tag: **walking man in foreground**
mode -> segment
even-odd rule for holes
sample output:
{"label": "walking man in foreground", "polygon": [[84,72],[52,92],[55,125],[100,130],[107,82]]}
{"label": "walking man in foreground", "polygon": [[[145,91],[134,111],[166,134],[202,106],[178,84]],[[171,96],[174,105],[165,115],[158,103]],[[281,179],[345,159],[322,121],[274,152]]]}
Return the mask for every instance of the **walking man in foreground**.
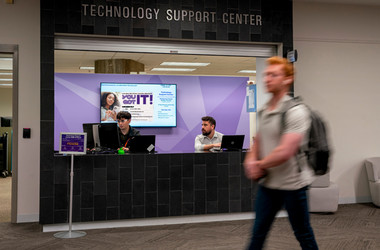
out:
{"label": "walking man in foreground", "polygon": [[253,145],[247,154],[244,163],[245,171],[247,178],[258,181],[259,185],[256,200],[255,208],[256,216],[253,229],[251,242],[248,249],[262,249],[267,235],[278,211],[284,206],[287,211],[292,228],[297,239],[303,249],[318,249],[310,223],[309,216],[307,194],[308,187],[314,179],[313,171],[308,167],[305,156],[299,152],[301,146],[307,144],[307,135],[310,124],[309,110],[303,105],[294,106],[286,112],[284,128],[281,130],[281,118],[286,101],[291,99],[288,93],[294,79],[294,66],[284,58],[272,57],[267,60],[267,67],[264,73],[264,80],[267,92],[273,96],[259,113],[259,128]]}

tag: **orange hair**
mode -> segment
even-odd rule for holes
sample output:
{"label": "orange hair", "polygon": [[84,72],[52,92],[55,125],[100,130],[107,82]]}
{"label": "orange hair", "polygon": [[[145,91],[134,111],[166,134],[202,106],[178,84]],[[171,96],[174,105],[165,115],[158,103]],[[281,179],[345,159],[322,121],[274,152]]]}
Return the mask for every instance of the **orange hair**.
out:
{"label": "orange hair", "polygon": [[284,72],[286,76],[294,76],[295,70],[293,64],[289,62],[286,58],[279,57],[277,56],[273,56],[275,57],[268,58],[266,61],[268,65],[283,65]]}

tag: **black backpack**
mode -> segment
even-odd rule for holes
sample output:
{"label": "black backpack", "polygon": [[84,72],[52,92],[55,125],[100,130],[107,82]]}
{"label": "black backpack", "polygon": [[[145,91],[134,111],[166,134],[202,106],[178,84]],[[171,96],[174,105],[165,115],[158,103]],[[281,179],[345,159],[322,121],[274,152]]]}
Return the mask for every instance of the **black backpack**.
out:
{"label": "black backpack", "polygon": [[301,148],[299,154],[303,153],[306,155],[308,164],[314,171],[315,175],[322,175],[326,174],[329,170],[329,164],[330,150],[328,140],[327,132],[327,128],[325,123],[321,116],[315,111],[311,110],[308,106],[303,103],[301,97],[295,97],[285,103],[281,119],[281,131],[283,131],[285,124],[285,116],[287,111],[292,108],[300,104],[304,105],[308,108],[310,113],[311,123],[309,131],[309,142],[307,146],[303,148]]}

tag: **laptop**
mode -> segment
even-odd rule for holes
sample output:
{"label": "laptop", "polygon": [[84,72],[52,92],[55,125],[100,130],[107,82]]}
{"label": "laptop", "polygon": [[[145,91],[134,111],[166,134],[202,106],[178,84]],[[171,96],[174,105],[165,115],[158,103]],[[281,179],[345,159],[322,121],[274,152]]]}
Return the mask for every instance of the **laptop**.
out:
{"label": "laptop", "polygon": [[139,135],[141,136],[136,136],[131,138],[129,144],[129,151],[133,153],[138,152],[147,153],[151,153],[155,152],[155,135]]}
{"label": "laptop", "polygon": [[221,145],[221,149],[227,151],[232,151],[241,150],[243,146],[244,138],[245,135],[223,135]]}

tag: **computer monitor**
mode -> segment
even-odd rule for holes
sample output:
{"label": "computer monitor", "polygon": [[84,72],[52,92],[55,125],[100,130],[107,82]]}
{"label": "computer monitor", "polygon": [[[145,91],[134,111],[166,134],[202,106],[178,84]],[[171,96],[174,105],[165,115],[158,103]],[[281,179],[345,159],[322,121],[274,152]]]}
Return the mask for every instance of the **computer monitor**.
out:
{"label": "computer monitor", "polygon": [[90,149],[97,147],[100,147],[100,142],[98,129],[99,123],[84,123],[82,124],[83,128],[83,132],[86,133],[87,133],[87,148],[91,148]]}
{"label": "computer monitor", "polygon": [[245,135],[223,135],[221,145],[221,149],[224,150],[241,150],[243,145]]}
{"label": "computer monitor", "polygon": [[12,125],[12,117],[1,117],[0,124],[1,127],[11,127]]}
{"label": "computer monitor", "polygon": [[150,153],[154,152],[155,144],[155,135],[142,135],[138,136],[132,137],[129,143],[129,151],[133,153],[136,152]]}
{"label": "computer monitor", "polygon": [[118,149],[120,146],[120,142],[118,128],[117,123],[102,123],[98,125],[99,131],[100,146],[104,149]]}

